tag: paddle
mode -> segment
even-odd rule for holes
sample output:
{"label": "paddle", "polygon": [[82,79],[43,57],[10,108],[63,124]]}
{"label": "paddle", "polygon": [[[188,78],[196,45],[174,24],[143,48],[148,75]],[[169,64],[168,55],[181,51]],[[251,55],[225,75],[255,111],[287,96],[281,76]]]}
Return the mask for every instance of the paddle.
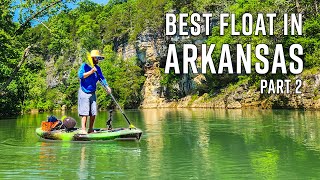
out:
{"label": "paddle", "polygon": [[[136,128],[129,120],[120,106],[112,94],[113,93],[108,93],[111,97],[114,102],[115,102],[117,106],[120,110],[122,114],[125,118],[128,124],[130,129],[135,128]],[[95,67],[94,66],[90,53],[87,52],[87,58],[91,66],[91,67]],[[106,85],[101,82],[101,79],[98,73],[96,72],[95,72],[97,75],[99,79],[100,84],[104,87],[106,91],[108,90]]]}
{"label": "paddle", "polygon": [[[113,93],[109,93],[109,94],[114,102],[115,102],[117,106],[120,110],[122,114],[125,118],[128,124],[130,129],[133,128],[137,128],[132,124],[131,123],[122,109],[112,94]],[[102,86],[107,90],[107,88],[105,84],[104,84],[100,81],[99,81]]]}

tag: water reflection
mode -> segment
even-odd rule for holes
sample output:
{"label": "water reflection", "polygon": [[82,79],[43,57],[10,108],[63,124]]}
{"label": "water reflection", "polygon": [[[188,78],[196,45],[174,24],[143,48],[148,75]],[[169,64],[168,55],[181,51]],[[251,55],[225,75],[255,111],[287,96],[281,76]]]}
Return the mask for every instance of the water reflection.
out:
{"label": "water reflection", "polygon": [[[299,178],[316,179],[320,176],[320,148],[319,123],[320,112],[313,111],[259,110],[168,109],[126,110],[127,115],[134,125],[142,129],[144,133],[140,142],[103,142],[83,143],[39,141],[34,131],[49,114],[37,114],[20,116],[15,120],[0,120],[0,152],[3,156],[0,165],[0,179],[9,177],[26,178],[51,178],[53,173],[57,179],[71,178],[84,179],[121,178],[156,179],[160,178],[173,179],[291,179]],[[120,112],[114,112],[114,127],[126,127],[127,125]],[[105,127],[105,121],[108,116],[108,112],[100,112],[94,127]],[[76,114],[69,113],[67,114],[76,117]],[[14,163],[15,170],[11,170]],[[9,175],[16,172],[16,176]]]}
{"label": "water reflection", "polygon": [[[146,125],[146,131],[153,134],[148,136],[147,144],[149,156],[149,164],[158,164],[151,171],[153,177],[175,168],[169,161],[170,157],[183,166],[179,169],[184,172],[183,177],[227,177],[231,178],[242,177],[269,179],[274,179],[284,176],[278,171],[287,163],[284,159],[297,159],[301,158],[307,162],[312,161],[307,154],[319,155],[319,153],[314,154],[307,149],[319,151],[319,141],[320,139],[318,131],[319,122],[316,118],[320,116],[319,112],[263,110],[210,110],[206,109],[152,110],[142,110]],[[296,172],[306,171],[312,172],[303,168]],[[288,152],[288,144],[293,153]],[[188,168],[193,168],[193,172],[187,171]],[[166,168],[164,164],[170,165]],[[233,172],[227,170],[232,168]],[[302,148],[302,151],[297,150]]]}
{"label": "water reflection", "polygon": [[80,161],[79,165],[80,164],[78,176],[79,179],[88,179],[89,174],[88,169],[88,162],[89,160],[85,158],[86,154],[86,148],[84,144],[81,148]]}
{"label": "water reflection", "polygon": [[274,149],[267,149],[263,151],[255,151],[250,153],[251,163],[251,165],[253,169],[255,174],[262,179],[276,179],[277,175],[278,166],[279,156],[279,151]]}
{"label": "water reflection", "polygon": [[169,114],[170,110],[171,109],[160,111],[155,110],[157,109],[147,109],[142,111],[142,115],[144,120],[145,128],[145,132],[148,138],[146,139],[147,147],[148,158],[147,163],[147,167],[151,167],[148,170],[151,177],[160,177],[161,175],[161,167],[164,166],[160,163],[163,161],[163,156],[162,158],[163,153],[164,143],[163,136],[164,134],[162,126],[168,112]]}
{"label": "water reflection", "polygon": [[77,177],[76,179],[96,179],[120,177],[125,177],[128,171],[138,171],[139,169],[134,166],[129,166],[139,164],[141,152],[139,145],[136,143],[131,143],[95,142],[79,142],[75,143],[71,142],[58,142],[46,141],[44,142],[39,142],[40,152],[39,150],[38,158],[33,160],[39,162],[38,171],[41,172],[41,176],[44,177],[49,176],[51,172],[56,172],[56,176],[65,179],[73,179]]}

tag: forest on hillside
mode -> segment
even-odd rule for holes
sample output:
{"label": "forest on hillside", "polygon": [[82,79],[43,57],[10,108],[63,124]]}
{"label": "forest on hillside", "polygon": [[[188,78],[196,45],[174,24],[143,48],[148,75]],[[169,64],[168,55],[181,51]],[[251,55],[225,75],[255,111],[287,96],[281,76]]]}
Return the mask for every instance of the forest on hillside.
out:
{"label": "forest on hillside", "polygon": [[[194,12],[205,13],[209,12],[214,14],[214,21],[218,23],[219,14],[223,12],[236,14],[237,20],[236,28],[241,29],[240,19],[243,13],[250,12],[256,19],[257,13],[277,13],[279,19],[276,20],[274,36],[232,36],[229,29],[224,36],[220,36],[218,27],[214,25],[210,35],[206,37],[206,44],[216,44],[216,49],[220,49],[223,43],[232,45],[241,44],[250,44],[254,46],[263,43],[269,45],[271,57],[274,52],[272,51],[276,44],[282,44],[286,50],[292,44],[301,44],[304,49],[304,70],[317,71],[319,66],[320,30],[319,1],[315,0],[262,0],[232,0],[228,1],[212,0],[111,0],[105,5],[97,4],[87,0],[82,1],[68,0],[48,0],[42,1],[28,0],[17,4],[12,0],[2,0],[0,4],[0,105],[0,114],[7,114],[27,112],[34,108],[43,111],[60,109],[63,104],[69,109],[77,106],[77,92],[80,84],[76,73],[82,62],[86,61],[86,52],[92,49],[100,49],[106,58],[100,65],[108,82],[113,89],[113,93],[124,108],[137,108],[142,100],[141,89],[145,80],[143,65],[137,58],[124,59],[117,55],[117,47],[124,42],[134,44],[140,34],[146,31],[150,33],[164,34],[165,26],[165,13],[169,12],[190,14]],[[200,95],[204,93],[215,94],[218,90],[231,84],[235,84],[241,81],[247,81],[252,85],[258,84],[260,79],[266,79],[283,78],[290,75],[279,74],[262,76],[255,73],[231,75],[225,74],[219,76],[208,73],[206,77],[206,82],[194,89],[191,93]],[[283,36],[282,26],[284,13],[303,13],[303,36]],[[180,98],[184,96],[172,87],[173,82],[179,81],[179,75],[171,74],[164,74],[161,83],[167,90],[166,94],[167,98]],[[105,108],[115,106],[100,86],[98,92],[98,105]],[[14,22],[14,13],[19,9],[19,22]],[[77,7],[73,9],[68,8],[68,3],[76,3]]]}

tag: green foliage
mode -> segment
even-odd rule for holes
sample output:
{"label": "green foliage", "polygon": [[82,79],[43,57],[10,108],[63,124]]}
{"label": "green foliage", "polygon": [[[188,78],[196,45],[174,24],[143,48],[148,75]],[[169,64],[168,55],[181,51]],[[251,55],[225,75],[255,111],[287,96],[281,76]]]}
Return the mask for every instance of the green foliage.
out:
{"label": "green foliage", "polygon": [[[12,21],[13,13],[11,5],[13,2],[9,0],[5,0],[0,2],[0,51],[0,86],[1,90],[4,85],[5,85],[7,81],[12,75],[13,69],[16,65],[18,61],[21,54],[21,44],[17,40],[12,37],[14,33],[16,26]],[[13,113],[19,111],[21,106],[19,94],[19,83],[15,78],[6,88],[3,92],[0,92],[0,114],[9,113]]]}
{"label": "green foliage", "polygon": [[111,60],[116,58],[116,54],[113,50],[113,46],[111,45],[105,45],[104,50],[103,48],[104,55],[106,60]]}
{"label": "green foliage", "polygon": [[192,105],[192,104],[199,96],[197,94],[193,94],[191,97],[190,101],[188,102],[188,106]]}
{"label": "green foliage", "polygon": [[91,19],[89,15],[84,15],[86,16],[82,16],[77,20],[76,25],[79,27],[76,33],[77,36],[81,38],[79,39],[80,43],[80,46],[85,48],[86,49],[96,49],[100,46],[99,35],[99,25],[97,25],[95,21]]}
{"label": "green foliage", "polygon": [[[78,8],[69,11],[65,9],[64,4],[71,1],[65,0],[60,3],[53,4],[58,1],[48,0],[46,1],[24,1],[17,6],[11,7],[12,1],[2,1],[0,10],[2,15],[0,19],[1,26],[7,29],[0,29],[0,42],[2,46],[0,53],[1,62],[0,67],[0,82],[1,86],[11,76],[14,68],[20,60],[23,50],[28,44],[34,44],[31,55],[2,95],[1,102],[1,110],[8,108],[13,111],[37,109],[45,111],[55,109],[60,109],[61,105],[66,105],[69,109],[77,105],[77,93],[79,86],[79,80],[77,76],[77,71],[81,63],[86,57],[85,53],[93,49],[103,49],[107,60],[101,67],[107,71],[106,77],[112,88],[115,96],[124,107],[136,107],[140,104],[141,98],[140,90],[145,78],[141,68],[136,64],[135,59],[127,60],[117,58],[113,48],[125,37],[130,37],[132,41],[147,27],[160,28],[162,10],[160,6],[164,6],[164,1],[160,0],[150,2],[141,0],[121,1],[111,1],[104,6],[86,0],[80,2]],[[114,105],[100,89],[100,107],[109,107]],[[21,25],[14,24],[12,20],[12,12],[17,8],[21,10],[19,21]],[[35,21],[29,18],[46,7],[50,7],[36,16],[42,22],[33,27],[30,25]],[[49,81],[56,78],[61,82],[57,85],[50,86]],[[40,19],[44,16],[50,17],[46,22]],[[156,17],[152,12],[154,7],[160,7],[155,11]],[[142,4],[148,4],[145,8]],[[45,78],[49,75],[50,79]]]}
{"label": "green foliage", "polygon": [[[234,84],[243,79],[248,79],[248,83],[251,85],[257,85],[261,79],[269,79],[282,78],[286,75],[280,74],[273,75],[269,74],[263,76],[256,73],[254,64],[259,61],[255,56],[255,47],[259,44],[267,44],[269,47],[270,55],[267,57],[270,61],[270,68],[272,65],[272,60],[274,49],[276,44],[284,44],[284,48],[288,49],[290,44],[300,43],[304,47],[311,42],[304,42],[303,36],[298,38],[290,36],[283,36],[283,13],[292,13],[292,7],[294,4],[283,1],[276,1],[242,0],[233,2],[233,3],[225,7],[224,12],[235,13],[236,21],[236,30],[241,32],[242,24],[242,14],[247,13],[251,13],[254,20],[257,19],[258,13],[269,13],[273,12],[278,14],[274,22],[274,36],[268,36],[257,35],[246,36],[242,35],[238,36],[231,36],[231,26],[226,29],[224,36],[220,36],[220,28],[216,26],[212,30],[212,35],[208,38],[207,43],[208,45],[212,44],[216,44],[215,49],[221,50],[222,44],[229,44],[231,49],[231,58],[234,64],[236,64],[236,44],[242,44],[244,48],[247,44],[251,44],[252,50],[251,52],[252,56],[252,69],[251,74],[247,75],[246,74],[232,75],[227,74],[219,75],[206,74],[208,92],[214,93],[226,87],[230,84]],[[218,63],[220,58],[220,53],[213,53],[213,59],[218,59],[215,62],[215,67],[218,67]],[[306,61],[310,61],[313,63],[314,58],[307,55]],[[289,51],[285,51],[285,56],[289,58]],[[256,22],[254,21],[253,27],[256,27]],[[313,41],[309,36],[306,39]],[[267,24],[267,35],[269,29]],[[229,24],[231,23],[229,18]]]}
{"label": "green foliage", "polygon": [[[107,79],[109,85],[112,89],[112,92],[114,96],[118,101],[120,105],[126,108],[132,108],[137,107],[140,103],[142,98],[141,95],[141,87],[145,80],[142,70],[136,63],[137,60],[134,58],[125,60],[118,57],[114,59],[108,59],[102,62],[101,62],[100,66],[106,79]],[[99,85],[98,94],[98,103],[100,106],[100,108],[104,108],[112,106],[115,106],[103,88]]]}
{"label": "green foliage", "polygon": [[[258,13],[276,13],[277,17],[274,21],[274,35],[270,36],[255,35],[249,36],[239,35],[241,36],[232,36],[230,25],[225,31],[225,35],[221,37],[220,32],[219,24],[214,24],[211,35],[206,40],[206,45],[215,44],[215,50],[212,57],[215,67],[218,67],[220,56],[220,51],[223,44],[230,44],[232,59],[234,66],[236,63],[236,44],[242,44],[244,48],[247,44],[251,44],[252,50],[252,73],[248,75],[244,74],[234,74],[232,75],[224,73],[223,75],[211,74],[209,73],[205,74],[206,82],[196,87],[196,91],[200,94],[207,93],[211,95],[219,93],[221,89],[228,87],[231,84],[237,84],[241,82],[245,79],[249,85],[258,86],[261,79],[269,79],[284,78],[291,75],[275,74],[277,75],[267,74],[263,76],[256,73],[254,68],[254,64],[259,61],[255,56],[255,46],[259,44],[266,44],[269,46],[270,54],[267,58],[270,60],[270,66],[271,68],[274,49],[276,44],[284,44],[286,61],[290,58],[288,49],[291,44],[301,44],[304,49],[304,68],[311,68],[319,65],[319,52],[320,48],[319,44],[320,20],[318,10],[319,2],[315,1],[282,1],[266,0],[268,1],[252,0],[224,1],[216,0],[208,0],[182,1],[168,1],[164,7],[165,11],[172,9],[179,13],[189,13],[189,15],[194,12],[212,12],[215,20],[218,20],[220,12],[236,14],[236,30],[241,32],[242,24],[242,13],[252,13],[254,21],[253,27],[256,26],[255,20],[257,17]],[[283,14],[297,13],[302,11],[304,22],[303,36],[283,36]],[[178,97],[180,93],[179,91],[174,91],[174,88],[167,88],[166,83],[170,79],[175,79],[179,82],[179,75],[169,74],[163,76],[161,84],[169,90],[171,89],[170,95]],[[270,25],[266,25],[268,31]],[[231,24],[229,18],[229,25]]]}
{"label": "green foliage", "polygon": [[160,83],[163,88],[164,86],[164,94],[167,99],[178,99],[182,97],[182,95],[180,91],[179,92],[178,84],[180,77],[180,76],[175,74],[174,71],[170,71],[168,74],[164,73],[164,69],[160,69],[161,76]]}
{"label": "green foliage", "polygon": [[130,0],[126,1],[110,1],[103,9],[99,16],[97,16],[97,21],[99,22],[104,40],[107,42],[117,43],[127,37],[129,37],[130,42],[134,42],[140,33],[147,29],[152,32],[157,32],[163,25],[163,15],[165,11],[165,7],[168,0],[151,0],[153,1],[145,0]]}
{"label": "green foliage", "polygon": [[304,49],[304,58],[305,62],[304,66],[308,68],[316,67],[320,65],[319,56],[320,58],[320,52],[319,54],[320,48],[320,40],[319,42],[320,36],[320,15],[316,15],[316,16],[310,18],[304,21],[303,32],[303,36],[291,36],[286,40],[286,44],[301,44]]}
{"label": "green foliage", "polygon": [[78,67],[75,67],[71,69],[69,76],[65,85],[65,90],[63,91],[65,96],[65,97],[63,100],[63,104],[67,106],[67,108],[72,108],[72,107],[77,105],[77,100],[78,102],[77,95],[79,87],[79,81],[78,77],[77,72]]}
{"label": "green foliage", "polygon": [[[31,50],[31,54],[5,90],[1,93],[0,106],[1,113],[8,113],[34,109],[46,110],[59,109],[63,104],[70,108],[77,106],[77,93],[79,86],[79,80],[77,76],[77,70],[86,57],[85,53],[93,49],[102,49],[106,59],[100,65],[110,86],[121,105],[127,108],[137,107],[142,99],[140,91],[144,81],[143,70],[139,67],[136,59],[125,60],[117,57],[115,50],[124,42],[135,43],[141,33],[145,31],[156,36],[162,33],[164,29],[164,16],[165,12],[188,13],[199,13],[212,12],[216,23],[217,18],[221,12],[232,13],[236,15],[236,29],[241,30],[241,14],[248,12],[256,19],[258,13],[277,13],[274,29],[274,36],[232,36],[230,28],[226,29],[224,36],[220,36],[218,24],[213,27],[211,35],[207,37],[207,45],[216,44],[213,56],[215,68],[220,57],[219,51],[223,44],[230,44],[232,55],[231,60],[235,61],[235,50],[236,44],[252,44],[252,54],[254,54],[256,44],[268,44],[271,58],[276,44],[283,44],[286,49],[292,44],[301,44],[304,49],[305,68],[311,69],[320,65],[319,57],[320,43],[320,18],[317,8],[320,2],[307,0],[300,1],[248,0],[227,1],[217,0],[196,0],[192,1],[176,0],[113,0],[104,5],[100,5],[87,0],[78,3],[78,7],[72,10],[67,10],[65,4],[75,0],[65,0],[50,7],[56,0],[35,1],[31,0],[21,1],[19,5],[13,6],[14,1],[10,0],[0,1],[0,86],[4,85],[7,80],[13,76],[12,72],[19,62],[25,48],[29,45],[34,45]],[[206,82],[196,87],[192,93],[197,92],[194,96],[206,93],[210,96],[231,84],[236,85],[242,81],[257,86],[261,78],[269,79],[282,78],[282,74],[260,76],[255,72],[253,66],[258,60],[252,55],[252,72],[249,76],[244,74],[234,75],[225,74],[219,75],[205,74]],[[296,13],[303,12],[304,27],[302,36],[283,36],[283,13]],[[161,85],[167,99],[177,99],[184,96],[178,86],[182,76],[172,73],[164,74],[161,67]],[[115,106],[102,88],[98,85],[98,102],[101,108]],[[35,19],[29,21],[30,17],[41,10],[50,6],[49,8],[36,15],[36,19],[44,21],[33,27],[31,26]],[[20,10],[19,24],[13,22],[13,14],[14,10]],[[47,75],[60,81],[58,85],[49,85]],[[43,20],[45,16],[49,20]],[[288,52],[284,55],[288,58]]]}

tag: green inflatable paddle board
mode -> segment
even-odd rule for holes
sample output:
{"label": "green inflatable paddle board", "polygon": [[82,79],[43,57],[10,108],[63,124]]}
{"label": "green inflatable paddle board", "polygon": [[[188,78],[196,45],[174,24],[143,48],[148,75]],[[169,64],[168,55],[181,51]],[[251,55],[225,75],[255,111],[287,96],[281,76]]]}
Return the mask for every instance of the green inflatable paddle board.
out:
{"label": "green inflatable paddle board", "polygon": [[80,129],[75,128],[71,131],[67,132],[65,129],[49,131],[44,131],[40,128],[36,128],[36,132],[38,136],[44,139],[52,140],[73,141],[82,141],[103,140],[140,140],[142,133],[141,129],[135,128],[118,128],[110,130],[102,128],[103,129],[94,129],[94,132],[87,134],[80,134]]}

